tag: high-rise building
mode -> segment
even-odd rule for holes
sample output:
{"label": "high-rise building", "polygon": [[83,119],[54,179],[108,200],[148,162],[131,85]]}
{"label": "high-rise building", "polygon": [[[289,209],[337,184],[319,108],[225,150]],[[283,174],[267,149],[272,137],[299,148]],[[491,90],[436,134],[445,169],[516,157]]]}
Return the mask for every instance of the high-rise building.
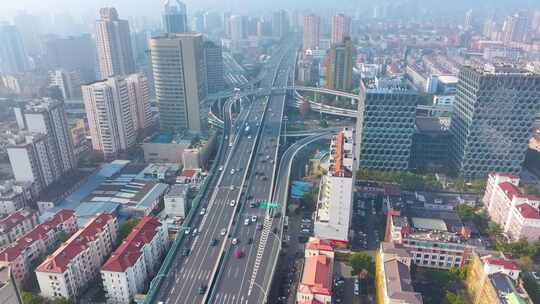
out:
{"label": "high-rise building", "polygon": [[275,12],[274,12],[272,16],[272,36],[276,38],[281,39],[285,37],[289,32],[290,30],[289,31],[290,24],[287,12],[284,10],[279,10]]}
{"label": "high-rise building", "polygon": [[131,42],[129,24],[127,20],[120,20],[116,8],[110,7],[100,9],[100,19],[96,21],[96,41],[98,60],[100,70],[101,78],[105,79],[112,76],[120,76],[130,74],[135,72],[135,65]]}
{"label": "high-rise building", "polygon": [[493,65],[486,65],[482,67],[463,67],[460,71],[457,91],[450,130],[453,136],[453,142],[451,146],[452,162],[462,177],[469,178],[484,178],[491,172],[506,172],[519,175],[525,155],[535,116],[540,107],[540,75],[513,66]]}
{"label": "high-rise building", "polygon": [[106,159],[114,158],[121,152],[125,151],[133,146],[136,141],[136,134],[133,122],[132,105],[133,101],[130,97],[127,81],[123,78],[119,77],[114,77],[82,86],[82,92],[87,115],[93,149],[102,153]]}
{"label": "high-rise building", "polygon": [[61,69],[69,71],[79,70],[82,83],[96,81],[96,46],[90,34],[83,34],[79,36],[61,37],[51,35],[47,36],[44,46],[44,60],[51,69]]}
{"label": "high-rise building", "polygon": [[57,70],[49,71],[49,87],[56,87],[60,90],[63,100],[68,100],[81,97],[81,81],[79,72],[77,70],[69,71],[59,69]]}
{"label": "high-rise building", "polygon": [[203,39],[201,34],[193,33],[167,34],[151,39],[150,43],[152,67],[153,71],[156,95],[160,119],[160,126],[161,130],[201,132],[206,126],[208,110],[204,102],[207,92],[206,67],[204,57]]}
{"label": "high-rise building", "polygon": [[209,33],[211,33],[220,29],[222,24],[220,15],[217,13],[212,11],[208,11],[203,14],[203,22],[204,32]]}
{"label": "high-rise building", "polygon": [[7,24],[0,24],[0,73],[9,74],[23,72],[30,69],[30,64],[23,42],[21,35],[15,26]]}
{"label": "high-rise building", "polygon": [[335,44],[343,42],[345,38],[350,36],[351,18],[344,14],[339,14],[332,16],[331,37],[331,44]]}
{"label": "high-rise building", "polygon": [[353,45],[352,41],[348,36],[341,43],[335,44],[332,46],[327,55],[328,64],[326,70],[326,87],[333,90],[350,91],[352,87],[353,52]]}
{"label": "high-rise building", "polygon": [[32,182],[37,192],[41,191],[56,181],[60,178],[59,168],[55,166],[57,163],[53,157],[50,145],[48,140],[48,136],[44,134],[33,133],[25,135],[23,141],[17,142],[7,147],[7,152],[14,176],[15,180],[19,182]]}
{"label": "high-rise building", "polygon": [[527,15],[523,13],[517,13],[507,17],[503,25],[503,41],[508,42],[523,42],[527,39],[529,26]]}
{"label": "high-rise building", "polygon": [[40,38],[41,33],[42,35],[42,27],[40,23],[40,18],[37,16],[29,14],[25,11],[21,11],[16,15],[14,16],[13,21],[14,24],[20,32],[24,46],[29,55],[34,56],[40,55],[41,51]]}
{"label": "high-rise building", "polygon": [[149,88],[147,82],[147,80],[143,73],[136,73],[126,77],[132,117],[134,128],[138,136],[142,135],[144,131],[151,125],[151,114]]}
{"label": "high-rise building", "polygon": [[321,178],[320,191],[315,214],[314,229],[314,235],[318,238],[340,243],[348,243],[349,239],[349,233],[352,215],[352,210],[355,162],[354,131],[346,128],[332,138],[330,148],[330,166],[326,175]]}
{"label": "high-rise building", "polygon": [[358,104],[358,112],[356,132],[357,156],[359,167],[365,169],[388,170],[408,170],[409,162],[415,128],[416,107],[420,100],[420,96],[401,78],[394,79],[378,79],[374,82],[362,81],[360,91],[361,100]]}
{"label": "high-rise building", "polygon": [[319,47],[320,33],[320,17],[313,14],[304,16],[303,39],[303,50],[309,50],[316,49]]}
{"label": "high-rise building", "polygon": [[248,35],[248,16],[232,15],[229,20],[230,24],[230,34],[231,40],[236,41],[247,39]]}
{"label": "high-rise building", "polygon": [[187,10],[185,4],[178,0],[167,0],[164,5],[164,9],[162,19],[164,32],[169,33],[183,33],[188,32],[187,14]]}
{"label": "high-rise building", "polygon": [[538,11],[535,11],[533,17],[531,25],[533,31],[534,31],[538,34],[540,34],[540,10],[536,10]]}
{"label": "high-rise building", "polygon": [[473,10],[471,9],[466,12],[464,22],[464,29],[466,30],[470,30],[473,28],[474,18]]}
{"label": "high-rise building", "polygon": [[[68,124],[63,102],[50,99],[34,100],[14,109],[16,118],[19,128],[33,133],[46,135],[44,140],[48,143],[42,147],[47,151],[48,155],[39,157],[46,157],[41,160],[48,163],[42,165],[50,167],[50,179],[47,177],[47,182],[41,185],[48,185],[56,180],[76,167],[76,161],[70,136]],[[31,136],[33,144],[28,143],[24,145],[24,150],[31,151],[31,147],[37,148],[43,146],[40,144],[42,136]],[[16,167],[25,164],[14,160]],[[29,162],[28,168],[35,166]],[[33,158],[29,158],[31,163]],[[16,155],[10,155],[16,158]]]}
{"label": "high-rise building", "polygon": [[209,94],[216,93],[224,89],[225,86],[222,50],[221,46],[211,41],[204,41],[204,50],[206,65],[207,84],[208,88],[207,89]]}

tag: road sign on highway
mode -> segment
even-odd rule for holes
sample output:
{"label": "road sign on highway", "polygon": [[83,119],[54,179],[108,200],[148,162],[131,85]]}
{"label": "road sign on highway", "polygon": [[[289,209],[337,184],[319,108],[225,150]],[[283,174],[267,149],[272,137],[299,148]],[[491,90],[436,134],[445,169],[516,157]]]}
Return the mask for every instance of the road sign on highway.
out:
{"label": "road sign on highway", "polygon": [[278,206],[277,202],[270,202],[270,203],[266,201],[261,201],[259,207],[263,209],[274,209],[278,207]]}

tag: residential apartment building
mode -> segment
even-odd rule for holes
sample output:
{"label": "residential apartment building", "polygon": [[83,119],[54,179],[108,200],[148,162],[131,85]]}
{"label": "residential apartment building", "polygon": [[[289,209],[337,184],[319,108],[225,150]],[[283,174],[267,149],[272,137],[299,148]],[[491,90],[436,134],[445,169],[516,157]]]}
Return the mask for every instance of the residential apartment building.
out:
{"label": "residential apartment building", "polygon": [[152,38],[150,42],[151,56],[157,102],[160,118],[160,126],[161,130],[198,133],[207,128],[208,107],[204,102],[207,92],[207,76],[202,35],[195,33],[186,33],[184,34],[167,34]]}
{"label": "residential apartment building", "polygon": [[0,265],[0,303],[5,304],[23,304],[22,298],[20,293],[21,291],[17,285],[12,274],[10,267],[6,265]]}
{"label": "residential apartment building", "polygon": [[342,13],[332,16],[331,25],[331,44],[336,44],[344,42],[345,37],[349,37],[350,35],[351,18]]}
{"label": "residential apartment building", "polygon": [[136,143],[136,134],[134,126],[132,109],[137,107],[132,105],[137,103],[130,96],[130,92],[126,79],[121,77],[114,77],[82,86],[83,97],[89,126],[93,149],[102,153],[106,159],[114,158],[121,152],[128,150]]}
{"label": "residential apartment building", "polygon": [[466,178],[484,178],[491,172],[506,172],[519,175],[525,155],[535,116],[540,108],[540,75],[514,66],[486,64],[482,67],[465,66],[460,70],[456,97],[450,130],[453,136],[453,142],[450,150],[454,167],[458,170],[459,174]]}
{"label": "residential apartment building", "polygon": [[400,78],[377,79],[373,81],[362,81],[360,87],[361,100],[358,104],[358,115],[356,125],[356,141],[357,145],[356,154],[359,167],[366,169],[383,170],[408,170],[413,137],[415,130],[416,107],[421,98],[404,79]]}
{"label": "residential apartment building", "polygon": [[4,247],[12,243],[21,236],[27,233],[35,227],[38,223],[38,215],[37,211],[30,209],[20,209],[15,212],[10,214],[4,218],[0,219],[0,248]]}
{"label": "residential apartment building", "polygon": [[320,17],[313,14],[308,15],[304,16],[303,31],[303,50],[309,50],[318,49],[320,42]]}
{"label": "residential apartment building", "polygon": [[80,74],[77,70],[69,71],[59,69],[57,70],[49,71],[49,87],[55,87],[59,90],[64,101],[82,97],[81,96],[81,81]]}
{"label": "residential apartment building", "polygon": [[354,178],[354,130],[345,128],[332,138],[330,148],[330,166],[327,174],[322,177],[320,187],[314,225],[314,235],[319,238],[329,240],[340,243],[348,243],[350,226],[352,214],[352,209]]}
{"label": "residential apartment building", "polygon": [[272,36],[275,38],[280,39],[284,38],[288,33],[289,35],[290,27],[289,16],[285,10],[279,10],[272,13],[271,26]]}
{"label": "residential apartment building", "polygon": [[63,297],[66,299],[75,300],[87,286],[88,283],[96,278],[99,274],[100,268],[106,258],[112,251],[116,241],[118,226],[116,219],[110,214],[102,213],[97,215],[84,226],[75,233],[42,263],[36,269],[36,274],[42,296],[49,298]]}
{"label": "residential apartment building", "polygon": [[126,76],[125,78],[128,90],[129,98],[130,110],[135,131],[138,136],[142,136],[145,130],[151,126],[152,115],[150,105],[150,96],[147,78],[145,77],[143,73],[137,73]]}
{"label": "residential apartment building", "polygon": [[394,244],[395,243],[382,242],[376,257],[376,271],[375,275],[376,279],[376,291],[377,303],[384,304],[422,304],[423,302],[421,294],[414,291],[410,271],[411,269],[412,259],[408,251]]}
{"label": "residential apartment building", "polygon": [[471,236],[471,230],[463,224],[455,212],[447,210],[439,210],[423,208],[411,208],[398,211],[390,208],[387,212],[387,219],[385,237],[385,242],[392,242],[401,246],[408,251],[414,263],[419,266],[442,269],[448,269],[452,267],[459,267],[466,264],[473,249],[482,247],[482,243]]}
{"label": "residential apartment building", "polygon": [[54,159],[53,149],[50,145],[47,135],[36,133],[25,133],[22,137],[16,138],[17,142],[8,146],[7,151],[10,162],[16,182],[26,182],[31,183],[38,193],[43,190],[48,186],[60,179],[59,168],[54,165],[58,164],[57,159]]}
{"label": "residential apartment building", "polygon": [[47,254],[57,246],[61,238],[68,236],[74,233],[77,229],[74,211],[65,209],[62,209],[46,221],[36,226],[30,231],[5,248],[0,251],[0,262],[8,264],[10,266],[14,279],[18,284],[22,282],[31,271],[35,271],[31,267],[35,261]]}
{"label": "residential apartment building", "polygon": [[488,175],[485,193],[483,199],[483,203],[492,221],[500,225],[503,230],[503,233],[513,240],[518,240],[522,238],[526,238],[530,241],[536,241],[540,236],[540,214],[539,209],[540,201],[540,197],[523,193],[518,187],[520,178],[511,174],[492,173]]}
{"label": "residential apartment building", "polygon": [[504,257],[501,253],[485,251],[473,251],[471,260],[465,283],[472,304],[532,304],[533,302],[527,293],[523,288],[519,275],[521,271],[519,265],[515,262]]}
{"label": "residential apartment building", "polygon": [[35,185],[31,182],[17,182],[13,180],[9,180],[0,185],[0,215],[8,215],[17,211],[18,210],[27,206],[37,194]]}
{"label": "residential apartment building", "polygon": [[353,53],[353,45],[352,40],[348,37],[338,43],[332,45],[327,55],[326,80],[326,87],[333,90],[350,91],[352,87]]}
{"label": "residential apartment building", "polygon": [[161,258],[166,251],[168,243],[168,233],[166,228],[162,225],[157,217],[149,216],[144,216],[106,262],[101,268],[101,275],[108,303],[118,303],[127,304],[132,303],[134,296],[145,292],[151,279],[159,269]]}
{"label": "residential apartment building", "polygon": [[105,79],[109,77],[127,75],[135,72],[135,64],[131,41],[129,24],[127,20],[120,20],[115,8],[112,7],[100,8],[100,19],[97,20],[95,25],[96,31],[96,40],[97,54],[101,79]]}
{"label": "residential apartment building", "polygon": [[74,153],[73,144],[71,140],[65,109],[64,102],[48,98],[32,100],[14,108],[15,116],[19,129],[34,133],[43,134],[47,136],[46,140],[48,146],[51,162],[50,166],[55,180],[59,178],[63,175],[73,170],[76,166],[76,159]]}
{"label": "residential apartment building", "polygon": [[305,260],[301,280],[298,285],[296,296],[296,304],[315,303],[328,304],[332,304],[332,282],[334,258],[334,250],[329,242],[311,237],[305,246]]}

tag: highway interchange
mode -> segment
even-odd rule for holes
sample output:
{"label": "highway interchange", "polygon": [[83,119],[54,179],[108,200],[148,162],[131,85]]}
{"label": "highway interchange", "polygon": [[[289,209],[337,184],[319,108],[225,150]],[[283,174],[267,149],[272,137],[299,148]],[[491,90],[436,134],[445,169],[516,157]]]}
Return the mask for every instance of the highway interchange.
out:
{"label": "highway interchange", "polygon": [[[273,238],[278,230],[272,225],[273,219],[269,210],[260,208],[251,208],[247,201],[270,200],[271,196],[278,152],[282,117],[285,105],[285,94],[263,98],[255,99],[251,103],[243,102],[244,108],[234,121],[227,120],[229,113],[225,115],[226,148],[220,157],[223,162],[219,178],[211,184],[200,208],[205,208],[205,212],[192,221],[188,236],[176,254],[166,278],[153,299],[155,303],[264,303],[266,293],[260,286],[272,281],[268,276],[275,265],[267,263],[272,250],[265,245],[274,243]],[[268,73],[262,80],[261,87],[283,86],[287,84],[294,69],[296,48],[290,43],[282,46],[268,65],[276,73]],[[246,227],[244,219],[253,215],[257,216],[257,223],[252,221]],[[242,251],[240,258],[233,254],[237,249]],[[236,245],[231,244],[233,239],[239,240]],[[245,126],[251,127],[247,133]],[[257,229],[258,222],[262,226]]]}

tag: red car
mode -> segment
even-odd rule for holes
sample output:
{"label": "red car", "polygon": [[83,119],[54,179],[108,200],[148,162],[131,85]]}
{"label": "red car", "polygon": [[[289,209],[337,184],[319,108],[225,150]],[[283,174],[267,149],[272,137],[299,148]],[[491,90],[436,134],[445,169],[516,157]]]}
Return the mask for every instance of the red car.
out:
{"label": "red car", "polygon": [[240,249],[236,249],[234,253],[235,257],[239,259],[242,258],[243,254],[243,253]]}

